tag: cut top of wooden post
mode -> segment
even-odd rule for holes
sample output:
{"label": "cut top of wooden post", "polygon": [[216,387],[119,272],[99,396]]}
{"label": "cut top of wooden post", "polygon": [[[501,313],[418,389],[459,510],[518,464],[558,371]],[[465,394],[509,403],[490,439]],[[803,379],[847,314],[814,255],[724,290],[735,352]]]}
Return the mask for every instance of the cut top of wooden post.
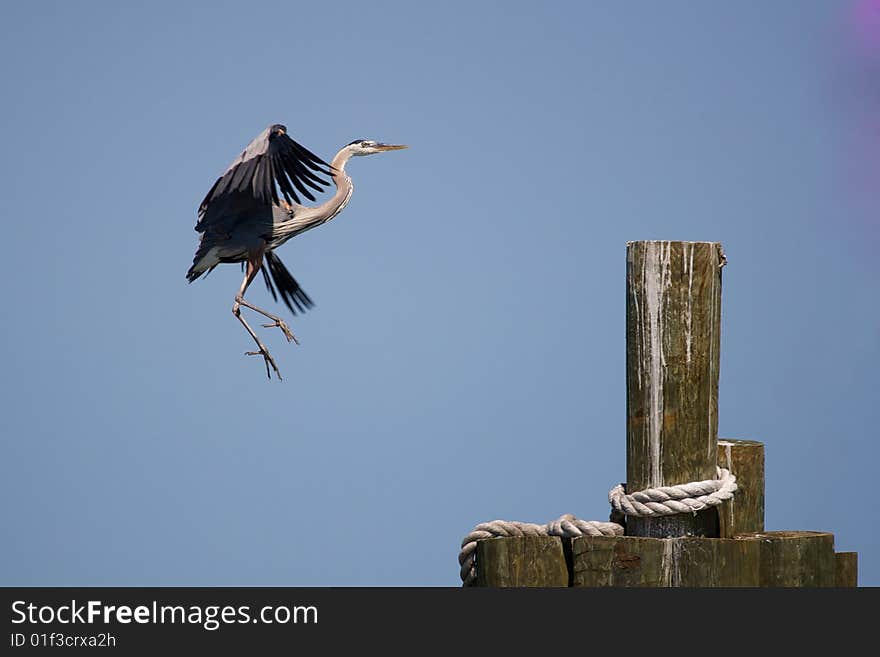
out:
{"label": "cut top of wooden post", "polygon": [[[627,369],[627,488],[629,492],[714,478],[716,473],[721,299],[721,269],[725,260],[720,243],[710,242],[641,241],[627,244],[627,303],[626,307]],[[665,536],[670,530],[668,520],[663,520]],[[693,533],[683,526],[681,535]],[[658,535],[648,530],[644,535]]]}

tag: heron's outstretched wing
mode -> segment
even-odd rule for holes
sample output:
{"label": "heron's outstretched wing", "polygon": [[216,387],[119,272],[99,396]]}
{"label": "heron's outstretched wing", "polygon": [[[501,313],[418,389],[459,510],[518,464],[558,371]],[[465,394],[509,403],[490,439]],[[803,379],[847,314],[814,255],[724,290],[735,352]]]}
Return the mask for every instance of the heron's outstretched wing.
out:
{"label": "heron's outstretched wing", "polygon": [[227,194],[239,192],[250,193],[260,203],[279,205],[278,188],[288,203],[292,201],[299,203],[298,192],[311,201],[316,200],[308,188],[321,192],[330,182],[318,177],[317,173],[331,175],[330,165],[289,137],[285,131],[280,134],[270,126],[256,137],[231,164],[224,174],[217,179],[199,207],[199,217],[203,216],[210,203]]}

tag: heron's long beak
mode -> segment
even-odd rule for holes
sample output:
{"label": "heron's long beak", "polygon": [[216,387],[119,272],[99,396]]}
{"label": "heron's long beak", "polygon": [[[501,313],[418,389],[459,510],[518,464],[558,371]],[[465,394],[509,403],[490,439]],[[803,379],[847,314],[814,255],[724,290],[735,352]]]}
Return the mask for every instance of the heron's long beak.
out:
{"label": "heron's long beak", "polygon": [[386,151],[399,150],[408,148],[408,145],[401,145],[387,144],[381,143],[376,145],[376,148],[380,151]]}

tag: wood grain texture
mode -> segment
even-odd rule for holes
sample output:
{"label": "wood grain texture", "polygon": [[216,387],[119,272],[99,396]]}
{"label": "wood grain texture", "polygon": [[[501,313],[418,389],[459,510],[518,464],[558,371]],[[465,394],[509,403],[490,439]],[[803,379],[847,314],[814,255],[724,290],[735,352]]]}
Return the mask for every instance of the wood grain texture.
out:
{"label": "wood grain texture", "polygon": [[520,536],[516,537],[494,538],[480,540],[477,545],[475,562],[477,578],[476,585],[486,587],[569,587],[569,571],[563,549],[563,540],[570,540],[548,536]]}
{"label": "wood grain texture", "polygon": [[771,531],[736,535],[733,540],[754,541],[760,543],[760,587],[830,587],[836,585],[836,559],[834,551],[834,538],[832,533],[811,531]]}
{"label": "wood grain texture", "polygon": [[675,539],[666,539],[674,542],[674,570],[673,585],[681,587],[760,587],[760,546],[754,542],[717,538],[682,537]]}
{"label": "wood grain texture", "polygon": [[840,587],[857,587],[858,583],[858,556],[856,552],[839,552],[835,554],[835,586]]}
{"label": "wood grain texture", "polygon": [[667,539],[621,536],[608,537],[604,536],[594,537],[582,536],[572,540],[573,568],[573,587],[663,587],[670,586],[670,570],[667,566],[669,543]]}
{"label": "wood grain texture", "polygon": [[729,538],[741,533],[760,532],[764,531],[764,510],[765,490],[764,467],[764,446],[761,442],[746,440],[720,439],[718,443],[718,465],[729,470],[736,476],[738,488],[733,498],[725,502],[718,508],[720,537]]}
{"label": "wood grain texture", "polygon": [[760,579],[760,545],[756,542],[697,537],[661,538],[624,536],[620,537],[578,537],[572,541],[573,563],[573,586],[590,587],[758,587]]}

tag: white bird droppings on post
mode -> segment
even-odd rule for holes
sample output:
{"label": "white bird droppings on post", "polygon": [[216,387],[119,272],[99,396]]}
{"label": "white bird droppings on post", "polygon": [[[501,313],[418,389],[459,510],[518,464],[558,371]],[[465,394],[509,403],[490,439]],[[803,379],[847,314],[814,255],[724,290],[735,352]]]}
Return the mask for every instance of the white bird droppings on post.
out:
{"label": "white bird droppings on post", "polygon": [[[633,310],[636,317],[640,317],[640,307],[638,299],[638,295],[635,286],[631,286],[631,294]],[[640,363],[643,357],[643,350],[644,348],[643,341],[639,340],[636,344],[638,352],[637,357]],[[642,367],[636,368],[637,374],[638,388],[642,389],[642,376],[641,378]]]}
{"label": "white bird droppings on post", "polygon": [[661,586],[668,587],[675,587],[680,586],[681,579],[680,568],[680,551],[678,548],[678,541],[673,538],[665,538],[663,545],[663,551],[661,557],[661,563],[660,574]]}
{"label": "white bird droppings on post", "polygon": [[[684,243],[685,256],[682,263],[686,265],[688,276],[688,297],[686,313],[686,364],[690,366],[691,358],[692,336],[692,296],[694,253],[695,247],[694,243]],[[687,252],[688,248],[690,252],[689,257],[687,257]]]}
{"label": "white bird droppings on post", "polygon": [[[708,419],[707,436],[707,457],[711,458],[713,451],[716,447],[717,439],[717,396],[713,401],[713,396],[709,394],[709,407],[706,415]],[[715,346],[716,340],[716,336],[710,335],[708,340],[709,358],[709,363],[716,362]],[[713,285],[711,288],[712,292],[711,304],[710,308],[715,309],[719,308],[717,297],[717,287]],[[725,260],[719,244],[719,257],[722,261],[721,267]],[[717,394],[717,384],[715,389]]]}
{"label": "white bird droppings on post", "polygon": [[671,285],[671,242],[646,242],[643,271],[644,281],[647,334],[642,336],[641,350],[650,356],[651,380],[646,391],[646,406],[649,410],[648,427],[651,472],[650,472],[649,486],[663,486],[660,448],[663,423],[663,382],[666,366],[662,342],[664,331],[663,321],[664,313],[663,302],[666,290]]}

